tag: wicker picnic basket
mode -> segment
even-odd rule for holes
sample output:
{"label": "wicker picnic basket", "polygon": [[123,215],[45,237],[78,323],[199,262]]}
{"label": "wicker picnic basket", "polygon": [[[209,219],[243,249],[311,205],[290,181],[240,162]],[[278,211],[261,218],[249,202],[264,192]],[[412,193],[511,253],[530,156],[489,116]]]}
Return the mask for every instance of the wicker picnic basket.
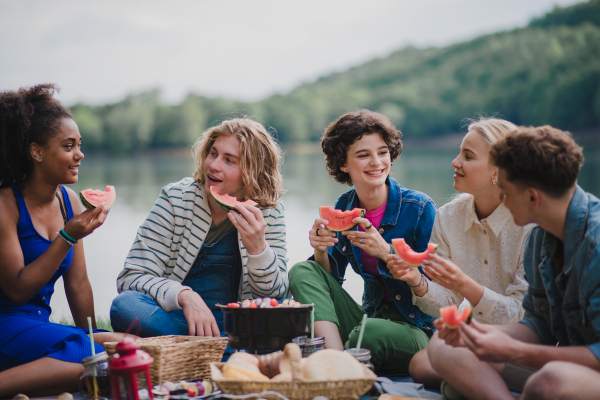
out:
{"label": "wicker picnic basket", "polygon": [[[291,400],[310,400],[317,396],[324,396],[331,400],[357,400],[371,389],[377,377],[373,372],[364,365],[364,378],[360,379],[328,381],[303,379],[299,364],[292,363],[292,381],[274,381],[242,380],[223,377],[222,370],[225,363],[219,362],[211,362],[210,365],[212,378],[222,392],[229,394],[238,395],[271,391],[279,392]],[[282,400],[278,397],[264,392],[260,397],[270,400]]]}
{"label": "wicker picnic basket", "polygon": [[[227,346],[228,338],[224,337],[216,338],[208,337],[167,335],[163,336],[138,339],[142,349],[155,359],[150,368],[150,372],[153,385],[161,384],[166,381],[178,382],[182,380],[189,381],[196,381],[210,378],[210,363],[220,361]],[[103,345],[109,356],[115,353],[117,342],[108,342]],[[140,387],[146,388],[145,380],[137,379]]]}

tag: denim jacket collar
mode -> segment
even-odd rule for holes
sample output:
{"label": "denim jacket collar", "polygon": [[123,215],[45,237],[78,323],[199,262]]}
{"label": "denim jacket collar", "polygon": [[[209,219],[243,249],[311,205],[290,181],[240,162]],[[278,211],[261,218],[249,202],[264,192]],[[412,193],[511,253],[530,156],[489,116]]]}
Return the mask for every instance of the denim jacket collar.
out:
{"label": "denim jacket collar", "polygon": [[[589,199],[585,192],[578,184],[567,210],[565,227],[564,256],[564,265],[563,274],[569,274],[572,267],[572,260],[574,255],[583,239],[589,208]],[[545,232],[541,248],[541,254],[542,262],[547,257],[553,257],[556,247],[557,238],[546,230]]]}
{"label": "denim jacket collar", "polygon": [[[386,225],[396,225],[398,217],[400,213],[400,208],[402,200],[402,193],[401,188],[398,182],[388,176],[385,182],[388,187],[388,197],[386,210],[379,226]],[[352,210],[355,208],[359,207],[358,198],[354,189],[350,194],[346,208],[346,210]]]}
{"label": "denim jacket collar", "polygon": [[578,248],[578,245],[583,241],[589,209],[589,198],[583,190],[578,184],[567,211],[565,229],[565,237],[564,270],[567,275],[569,273],[573,263],[571,262]]}

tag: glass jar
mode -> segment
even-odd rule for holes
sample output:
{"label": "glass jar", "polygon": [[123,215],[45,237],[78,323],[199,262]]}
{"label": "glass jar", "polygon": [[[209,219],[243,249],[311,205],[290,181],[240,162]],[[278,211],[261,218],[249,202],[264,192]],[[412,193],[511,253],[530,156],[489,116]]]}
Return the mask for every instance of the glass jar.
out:
{"label": "glass jar", "polygon": [[345,352],[351,355],[366,366],[373,371],[374,370],[374,366],[370,361],[371,357],[371,353],[370,350],[363,348],[358,349],[354,348],[350,348],[345,350]]}
{"label": "glass jar", "polygon": [[302,357],[307,357],[317,351],[325,349],[325,339],[322,337],[309,338],[306,336],[300,336],[293,339],[294,343],[298,344],[302,351]]}
{"label": "glass jar", "polygon": [[85,398],[96,399],[105,399],[112,395],[111,383],[108,371],[108,356],[106,352],[102,352],[95,355],[83,359],[82,363],[85,368],[85,370],[80,374],[78,383],[81,396]]}

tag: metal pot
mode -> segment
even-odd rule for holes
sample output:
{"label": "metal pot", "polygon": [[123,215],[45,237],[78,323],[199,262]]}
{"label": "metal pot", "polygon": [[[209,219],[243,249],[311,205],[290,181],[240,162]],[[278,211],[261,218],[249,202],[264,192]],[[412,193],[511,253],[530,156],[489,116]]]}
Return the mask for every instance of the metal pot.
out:
{"label": "metal pot", "polygon": [[229,346],[233,349],[242,349],[250,352],[266,350],[271,351],[283,350],[284,346],[296,337],[310,334],[310,316],[313,306],[308,305],[297,308],[288,307],[270,308],[229,308],[225,306],[220,306],[224,317],[224,330],[229,337]]}

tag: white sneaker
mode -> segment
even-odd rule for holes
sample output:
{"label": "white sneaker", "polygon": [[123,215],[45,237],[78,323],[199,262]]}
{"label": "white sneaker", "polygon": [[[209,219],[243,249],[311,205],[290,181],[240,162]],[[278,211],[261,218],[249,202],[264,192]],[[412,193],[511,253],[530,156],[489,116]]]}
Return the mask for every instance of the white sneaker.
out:
{"label": "white sneaker", "polygon": [[445,399],[450,400],[460,400],[462,397],[460,393],[444,380],[441,384],[440,389],[441,392]]}

